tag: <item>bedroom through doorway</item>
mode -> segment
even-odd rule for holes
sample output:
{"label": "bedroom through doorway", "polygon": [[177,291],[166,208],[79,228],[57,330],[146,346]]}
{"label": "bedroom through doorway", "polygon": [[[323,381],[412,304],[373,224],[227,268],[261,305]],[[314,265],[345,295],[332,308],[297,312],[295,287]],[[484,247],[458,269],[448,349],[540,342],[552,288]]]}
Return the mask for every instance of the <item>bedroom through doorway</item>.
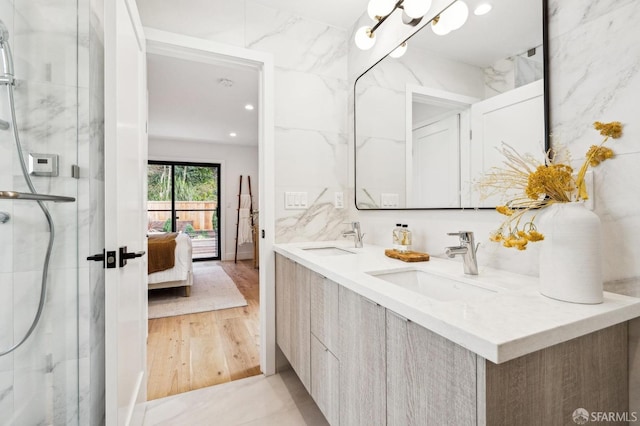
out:
{"label": "bedroom through doorway", "polygon": [[[211,56],[155,46],[151,43],[147,55],[149,106],[148,222],[150,240],[154,234],[176,234],[175,264],[180,263],[181,246],[187,241],[191,255],[186,263],[191,273],[190,280],[153,283],[156,273],[149,273],[149,311],[147,350],[147,398],[151,400],[261,374],[260,277],[254,243],[243,240],[236,244],[241,195],[248,194],[247,175],[251,178],[252,192],[251,199],[256,227],[251,230],[257,232],[257,207],[260,201],[259,118],[261,113],[259,89],[260,71],[254,66],[218,60]],[[239,176],[246,178],[244,188],[238,189]]]}

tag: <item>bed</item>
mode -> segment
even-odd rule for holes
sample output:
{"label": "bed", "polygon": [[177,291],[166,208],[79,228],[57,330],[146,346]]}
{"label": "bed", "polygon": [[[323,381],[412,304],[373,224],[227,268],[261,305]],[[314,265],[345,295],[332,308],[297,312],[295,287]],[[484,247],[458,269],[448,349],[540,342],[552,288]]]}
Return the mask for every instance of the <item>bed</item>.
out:
{"label": "bed", "polygon": [[[193,280],[192,253],[192,247],[191,238],[186,234],[181,232],[175,235],[175,246],[173,267],[148,274],[148,290],[157,289],[179,287],[184,287],[186,297],[190,297]],[[149,241],[149,254],[150,264],[155,251],[159,245],[155,242],[160,239],[166,239],[174,234],[158,233],[151,233],[148,235]]]}

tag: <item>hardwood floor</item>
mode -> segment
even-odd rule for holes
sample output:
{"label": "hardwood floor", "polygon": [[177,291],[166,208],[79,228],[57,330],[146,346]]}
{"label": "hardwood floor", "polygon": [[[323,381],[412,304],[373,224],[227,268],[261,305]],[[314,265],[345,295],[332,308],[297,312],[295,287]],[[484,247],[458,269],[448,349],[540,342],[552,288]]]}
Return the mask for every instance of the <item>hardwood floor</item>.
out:
{"label": "hardwood floor", "polygon": [[151,400],[260,374],[259,363],[259,279],[258,270],[254,269],[252,260],[237,262],[218,262],[236,285],[247,301],[248,305],[244,307],[149,320],[149,333],[147,347],[147,362],[148,374],[147,399]]}

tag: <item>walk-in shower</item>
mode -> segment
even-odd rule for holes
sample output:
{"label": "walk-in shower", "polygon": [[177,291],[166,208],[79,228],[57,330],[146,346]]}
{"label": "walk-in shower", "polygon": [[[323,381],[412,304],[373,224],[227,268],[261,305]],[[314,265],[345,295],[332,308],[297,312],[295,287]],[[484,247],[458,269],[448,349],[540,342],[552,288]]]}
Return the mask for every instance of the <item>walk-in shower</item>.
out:
{"label": "walk-in shower", "polygon": [[42,4],[34,0],[16,2],[0,0],[0,425],[65,425],[92,424],[88,419],[88,376],[92,341],[87,338],[91,312],[86,307],[90,297],[89,268],[79,262],[79,252],[89,239],[87,184],[71,172],[80,164],[86,176],[90,175],[87,162],[79,163],[87,151],[80,151],[81,146],[88,148],[88,80],[80,81],[79,60],[83,59],[79,34],[89,32],[88,7],[80,20],[79,7],[86,0]]}
{"label": "walk-in shower", "polygon": [[17,122],[13,87],[14,83],[14,73],[13,60],[8,40],[9,36],[8,29],[0,19],[0,59],[2,67],[2,73],[0,77],[0,85],[6,87],[7,98],[10,111],[10,121],[4,130],[12,129],[17,153],[23,176],[31,193],[23,193],[15,191],[0,191],[0,199],[14,199],[31,200],[37,202],[48,223],[49,237],[42,273],[38,307],[32,322],[30,326],[23,336],[18,338],[14,344],[7,348],[0,348],[0,356],[4,356],[12,352],[22,345],[29,337],[37,326],[42,314],[46,297],[47,279],[52,250],[55,237],[55,229],[52,217],[44,201],[63,202],[73,202],[76,198],[39,194],[35,188],[29,174],[25,160],[19,134]]}

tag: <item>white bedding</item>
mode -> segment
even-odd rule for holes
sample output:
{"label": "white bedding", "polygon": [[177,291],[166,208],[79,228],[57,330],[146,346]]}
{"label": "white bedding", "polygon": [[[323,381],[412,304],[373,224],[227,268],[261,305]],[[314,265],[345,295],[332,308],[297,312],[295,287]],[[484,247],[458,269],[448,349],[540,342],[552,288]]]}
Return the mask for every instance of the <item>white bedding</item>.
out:
{"label": "white bedding", "polygon": [[[176,236],[175,265],[173,268],[166,270],[153,273],[148,275],[148,283],[153,284],[172,281],[181,281],[186,280],[190,277],[192,270],[192,245],[190,237],[186,234],[181,232]],[[190,282],[181,285],[190,285],[192,280],[187,280]]]}

